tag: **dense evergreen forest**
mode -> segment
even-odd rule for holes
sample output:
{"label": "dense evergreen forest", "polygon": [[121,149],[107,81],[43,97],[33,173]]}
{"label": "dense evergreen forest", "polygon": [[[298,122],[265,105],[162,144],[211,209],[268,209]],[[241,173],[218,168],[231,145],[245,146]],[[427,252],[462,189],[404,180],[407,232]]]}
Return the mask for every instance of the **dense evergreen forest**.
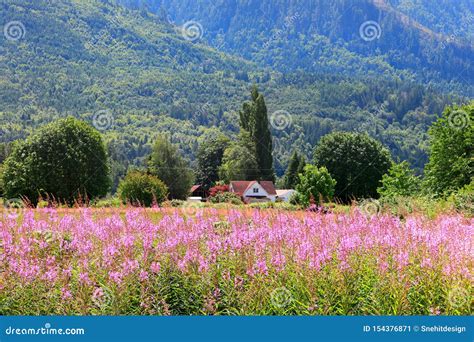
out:
{"label": "dense evergreen forest", "polygon": [[[12,0],[0,3],[0,13],[5,22],[18,21],[23,25],[23,36],[16,41],[0,37],[0,143],[7,144],[18,139],[23,139],[39,126],[61,117],[72,116],[92,122],[98,113],[105,113],[108,120],[102,127],[112,161],[114,179],[124,175],[129,165],[142,165],[158,135],[166,131],[187,157],[194,163],[200,136],[214,126],[235,137],[239,129],[239,110],[254,83],[264,95],[269,113],[284,112],[286,121],[284,127],[273,125],[273,147],[274,165],[277,176],[282,175],[295,148],[310,160],[312,148],[323,135],[335,130],[367,132],[388,147],[396,160],[407,160],[420,174],[426,161],[427,129],[448,104],[465,103],[473,96],[472,4],[467,0],[458,2],[459,21],[448,20],[441,29],[433,19],[447,4],[428,6],[423,2],[412,8],[403,1],[349,1],[357,16],[342,10],[347,1],[278,1],[133,1],[70,0],[57,2]],[[377,19],[382,30],[379,40],[367,41],[360,38],[359,25],[369,19]],[[191,19],[198,21],[204,30],[200,39],[190,41],[183,36],[181,25]]]}

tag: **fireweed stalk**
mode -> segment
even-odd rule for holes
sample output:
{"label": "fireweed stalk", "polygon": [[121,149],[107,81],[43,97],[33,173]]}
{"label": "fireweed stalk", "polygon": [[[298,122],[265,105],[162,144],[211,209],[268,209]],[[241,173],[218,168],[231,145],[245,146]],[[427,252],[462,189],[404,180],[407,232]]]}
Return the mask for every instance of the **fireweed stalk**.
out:
{"label": "fireweed stalk", "polygon": [[226,210],[204,209],[190,215],[180,210],[130,208],[114,211],[83,209],[70,210],[52,209],[25,210],[20,217],[5,215],[0,223],[0,314],[162,314],[236,314],[240,315],[269,314],[472,314],[472,242],[474,219],[455,214],[443,214],[434,219],[415,214],[404,219],[388,215],[365,216],[355,208],[349,214],[288,212],[269,210]]}

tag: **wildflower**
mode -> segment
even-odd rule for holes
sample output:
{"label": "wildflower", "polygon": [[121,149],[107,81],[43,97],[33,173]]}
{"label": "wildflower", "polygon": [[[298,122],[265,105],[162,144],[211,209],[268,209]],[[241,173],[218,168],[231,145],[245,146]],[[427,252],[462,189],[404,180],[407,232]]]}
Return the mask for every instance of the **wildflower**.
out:
{"label": "wildflower", "polygon": [[152,262],[151,267],[150,265],[150,269],[153,273],[157,273],[156,274],[160,272],[161,266],[159,262]]}
{"label": "wildflower", "polygon": [[122,283],[123,279],[123,274],[119,272],[109,272],[109,278],[114,282],[119,285]]}
{"label": "wildflower", "polygon": [[63,300],[67,300],[71,298],[72,298],[72,294],[71,294],[70,290],[65,287],[64,286],[61,290],[61,297]]}
{"label": "wildflower", "polygon": [[79,273],[79,282],[82,284],[87,285],[91,285],[92,282],[89,277],[88,273],[84,273],[83,272]]}
{"label": "wildflower", "polygon": [[64,276],[68,278],[71,277],[72,273],[72,268],[71,266],[63,270],[63,272],[62,272]]}
{"label": "wildflower", "polygon": [[244,284],[244,279],[241,277],[238,276],[234,278],[234,287],[237,289],[242,289]]}
{"label": "wildflower", "polygon": [[93,300],[96,300],[102,298],[104,296],[104,292],[102,288],[100,287],[99,287],[95,289],[92,296]]}
{"label": "wildflower", "polygon": [[148,279],[149,275],[148,272],[147,272],[143,270],[141,271],[140,272],[139,277],[140,281],[144,281]]}

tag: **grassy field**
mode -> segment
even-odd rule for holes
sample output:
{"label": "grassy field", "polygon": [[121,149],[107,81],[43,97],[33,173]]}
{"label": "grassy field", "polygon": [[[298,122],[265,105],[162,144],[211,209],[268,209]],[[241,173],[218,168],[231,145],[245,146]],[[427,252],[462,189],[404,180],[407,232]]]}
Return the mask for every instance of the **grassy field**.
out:
{"label": "grassy field", "polygon": [[464,315],[472,314],[472,241],[474,218],[453,212],[446,212],[434,215],[413,212],[400,215],[369,210],[362,207],[339,207],[328,213],[250,208],[202,208],[194,204],[178,208],[154,208],[4,209],[0,226],[0,315],[46,315],[50,314],[93,315],[99,314],[174,315],[411,315],[421,314]]}

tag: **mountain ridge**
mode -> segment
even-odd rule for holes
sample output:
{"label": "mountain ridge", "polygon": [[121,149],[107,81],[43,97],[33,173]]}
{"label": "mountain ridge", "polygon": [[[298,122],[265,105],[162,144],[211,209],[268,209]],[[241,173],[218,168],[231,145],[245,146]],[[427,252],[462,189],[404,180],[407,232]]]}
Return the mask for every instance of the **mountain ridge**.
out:
{"label": "mountain ridge", "polygon": [[[380,0],[348,1],[336,1],[329,3],[322,1],[263,0],[258,2],[235,0],[228,1],[124,0],[118,2],[136,8],[145,7],[157,12],[162,12],[180,25],[189,20],[195,20],[202,25],[204,32],[203,38],[212,46],[227,52],[234,53],[254,62],[272,67],[285,72],[301,69],[316,72],[328,65],[334,65],[326,60],[337,60],[343,72],[350,72],[354,60],[361,69],[359,75],[371,70],[375,57],[381,68],[378,73],[398,71],[398,76],[408,77],[426,83],[432,80],[444,82],[439,89],[449,88],[453,80],[465,86],[459,86],[456,91],[462,92],[468,85],[468,95],[472,96],[474,49],[473,45],[454,40],[435,32],[393,7],[389,2]],[[359,35],[360,27],[366,22],[373,22],[379,31],[376,39],[363,40]],[[363,59],[370,56],[371,62]],[[459,70],[463,70],[463,74],[459,76]],[[381,62],[387,63],[384,67]]]}

